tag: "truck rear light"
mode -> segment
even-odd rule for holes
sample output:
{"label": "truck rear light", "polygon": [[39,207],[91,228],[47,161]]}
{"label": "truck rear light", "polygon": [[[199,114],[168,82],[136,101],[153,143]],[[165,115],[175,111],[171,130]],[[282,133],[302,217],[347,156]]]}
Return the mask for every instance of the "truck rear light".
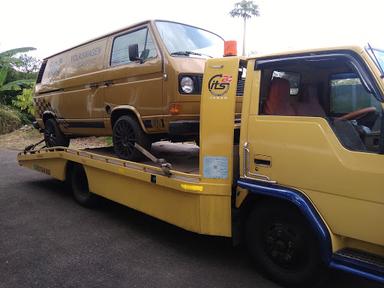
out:
{"label": "truck rear light", "polygon": [[181,109],[181,105],[178,103],[172,103],[171,105],[170,103],[169,109],[169,113],[172,115],[176,115],[180,114]]}

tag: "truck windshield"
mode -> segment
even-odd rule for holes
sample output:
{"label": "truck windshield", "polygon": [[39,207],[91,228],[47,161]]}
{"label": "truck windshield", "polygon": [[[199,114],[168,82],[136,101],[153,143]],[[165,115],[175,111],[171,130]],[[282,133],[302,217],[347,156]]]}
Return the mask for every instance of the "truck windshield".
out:
{"label": "truck windshield", "polygon": [[216,34],[202,29],[191,26],[178,23],[162,21],[156,21],[157,28],[168,51],[172,56],[179,57],[205,57],[203,58],[212,57],[222,57],[224,50],[224,40]]}
{"label": "truck windshield", "polygon": [[369,46],[369,47],[367,50],[370,55],[378,67],[380,71],[382,76],[384,76],[384,50],[375,48],[373,48]]}

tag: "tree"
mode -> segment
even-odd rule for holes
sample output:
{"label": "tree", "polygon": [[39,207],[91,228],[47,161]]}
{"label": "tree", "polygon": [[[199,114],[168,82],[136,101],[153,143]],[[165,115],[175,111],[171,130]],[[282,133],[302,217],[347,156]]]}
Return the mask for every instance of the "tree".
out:
{"label": "tree", "polygon": [[41,65],[42,61],[32,56],[30,56],[26,54],[22,54],[17,58],[21,61],[16,65],[15,65],[17,70],[27,74],[35,73],[38,72],[39,69]]}
{"label": "tree", "polygon": [[9,69],[16,67],[22,63],[20,58],[15,57],[15,55],[33,50],[35,50],[35,48],[31,47],[20,47],[22,48],[18,48],[9,50],[2,52],[0,52],[0,88],[5,82]]}
{"label": "tree", "polygon": [[13,98],[22,93],[24,89],[31,89],[34,84],[40,63],[40,61],[30,56],[23,54],[17,57],[18,54],[27,52],[36,49],[32,47],[23,47],[0,52],[0,103],[7,104],[11,104]]}
{"label": "tree", "polygon": [[259,11],[259,7],[251,0],[250,1],[244,0],[241,1],[236,3],[235,2],[234,9],[229,12],[230,16],[233,17],[239,17],[243,18],[243,50],[242,55],[245,56],[245,48],[246,28],[246,21],[252,17],[254,16],[258,16],[260,15]]}

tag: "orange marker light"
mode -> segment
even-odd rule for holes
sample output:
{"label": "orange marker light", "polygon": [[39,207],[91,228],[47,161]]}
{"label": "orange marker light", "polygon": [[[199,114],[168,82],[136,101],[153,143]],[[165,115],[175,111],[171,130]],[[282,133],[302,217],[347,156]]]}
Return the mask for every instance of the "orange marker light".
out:
{"label": "orange marker light", "polygon": [[231,56],[237,56],[237,42],[233,40],[229,40],[224,42],[224,57]]}
{"label": "orange marker light", "polygon": [[172,115],[176,115],[180,113],[181,109],[181,105],[178,103],[172,103],[174,104],[170,104],[169,109],[169,113]]}

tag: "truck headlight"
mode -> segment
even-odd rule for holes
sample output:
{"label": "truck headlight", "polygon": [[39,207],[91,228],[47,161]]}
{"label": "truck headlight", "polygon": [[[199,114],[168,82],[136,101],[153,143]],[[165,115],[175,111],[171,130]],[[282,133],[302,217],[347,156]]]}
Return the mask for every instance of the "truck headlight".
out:
{"label": "truck headlight", "polygon": [[180,87],[183,92],[187,94],[191,94],[194,90],[194,82],[192,78],[187,76],[185,76],[181,78],[180,83]]}

